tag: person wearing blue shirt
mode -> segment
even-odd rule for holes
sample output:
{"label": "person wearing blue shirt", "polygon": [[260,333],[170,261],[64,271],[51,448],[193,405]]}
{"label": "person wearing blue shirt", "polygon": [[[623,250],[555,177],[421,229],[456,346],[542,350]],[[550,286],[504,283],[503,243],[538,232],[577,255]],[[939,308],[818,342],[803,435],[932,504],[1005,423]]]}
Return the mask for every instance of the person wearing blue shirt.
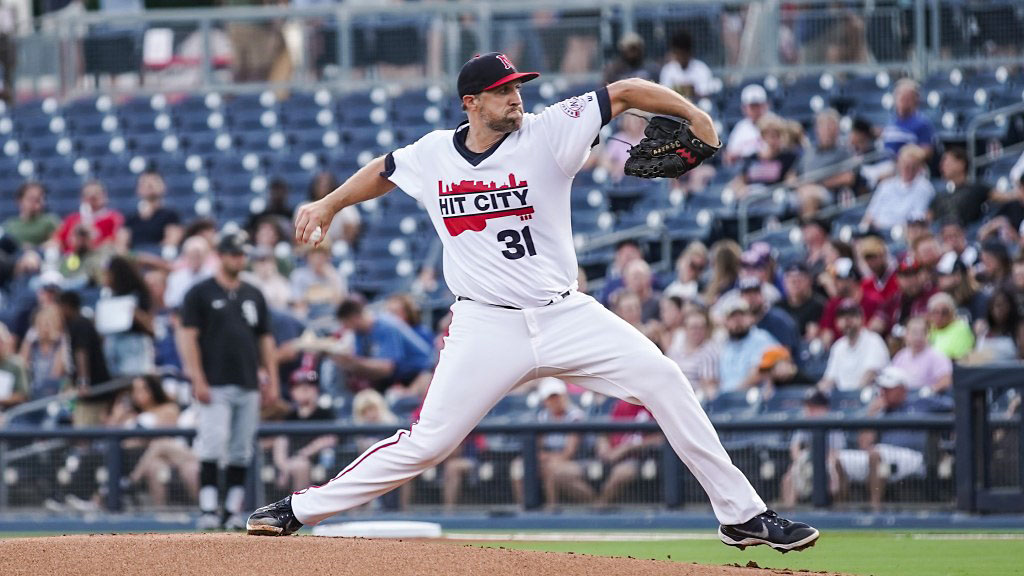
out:
{"label": "person wearing blue shirt", "polygon": [[408,387],[412,390],[420,388],[420,383],[428,379],[419,377],[432,369],[432,347],[401,321],[389,315],[379,315],[367,308],[361,299],[351,297],[346,299],[339,305],[337,316],[346,331],[350,331],[356,336],[353,350],[332,353],[332,358],[352,378],[365,381],[367,385],[382,392],[396,384]]}
{"label": "person wearing blue shirt", "polygon": [[761,381],[759,366],[765,349],[779,344],[768,332],[755,326],[748,302],[741,297],[731,297],[722,307],[729,339],[723,345],[719,358],[720,364],[720,392],[730,392],[750,387]]}
{"label": "person wearing blue shirt", "polygon": [[932,156],[934,137],[934,129],[929,119],[918,111],[920,97],[918,84],[910,79],[902,79],[897,82],[893,91],[893,106],[894,114],[888,125],[884,127],[881,137],[884,146],[894,157],[905,144],[915,144],[924,149],[928,158]]}
{"label": "person wearing blue shirt", "polygon": [[[858,442],[860,449],[840,450],[838,463],[843,473],[844,482],[866,482],[872,509],[876,511],[880,510],[887,483],[897,482],[910,477],[923,478],[926,472],[925,454],[928,440],[927,432],[920,430],[894,429],[880,432],[870,431],[863,432]],[[951,412],[953,408],[952,397],[939,395],[924,397],[908,395],[908,374],[893,365],[881,370],[875,381],[878,395],[867,411],[868,416],[880,419],[932,413]]]}
{"label": "person wearing blue shirt", "polygon": [[740,279],[739,286],[741,295],[748,304],[755,321],[755,327],[765,330],[782,345],[787,348],[793,358],[799,358],[799,350],[801,339],[798,327],[794,319],[786,312],[775,306],[768,306],[762,292],[762,281],[756,277],[745,277]]}

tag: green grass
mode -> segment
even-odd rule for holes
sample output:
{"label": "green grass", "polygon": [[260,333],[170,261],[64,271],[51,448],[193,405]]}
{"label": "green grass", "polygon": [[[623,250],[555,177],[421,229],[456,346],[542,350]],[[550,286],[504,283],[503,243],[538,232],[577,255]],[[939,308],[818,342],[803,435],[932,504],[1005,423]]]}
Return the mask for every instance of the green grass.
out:
{"label": "green grass", "polygon": [[887,532],[825,532],[814,548],[802,552],[783,555],[764,547],[748,548],[743,551],[725,546],[715,540],[687,540],[652,542],[498,542],[482,544],[486,546],[584,554],[666,560],[720,565],[737,563],[742,566],[752,560],[763,568],[840,572],[848,574],[883,576],[1001,576],[1024,575],[1024,540],[915,540],[911,534]]}

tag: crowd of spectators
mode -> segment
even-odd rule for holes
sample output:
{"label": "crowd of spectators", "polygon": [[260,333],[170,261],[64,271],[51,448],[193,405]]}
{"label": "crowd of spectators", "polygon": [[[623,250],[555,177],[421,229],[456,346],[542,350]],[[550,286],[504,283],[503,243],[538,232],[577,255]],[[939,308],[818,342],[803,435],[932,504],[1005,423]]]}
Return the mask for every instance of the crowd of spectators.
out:
{"label": "crowd of spectators", "polygon": [[[727,186],[737,197],[784,183],[806,252],[785,262],[764,242],[743,246],[728,238],[690,243],[665,274],[653,270],[639,241],[621,241],[594,296],[647,336],[681,367],[704,402],[754,389],[764,398],[788,386],[815,386],[806,406],[813,413],[830,394],[879,390],[868,415],[947,409],[953,364],[1019,361],[1024,353],[1024,255],[1021,251],[1024,181],[1018,173],[1012,193],[968,178],[966,153],[940,147],[927,118],[917,112],[919,88],[909,79],[895,84],[893,120],[878,128],[857,120],[845,132],[835,109],[818,112],[809,138],[800,124],[773,113],[766,89],[753,83],[739,92],[744,118],[731,129],[720,165],[715,168],[735,175]],[[187,290],[218,270],[216,222],[179,213],[163,203],[169,192],[159,172],[147,169],[137,178],[137,210],[125,215],[110,208],[102,181],[83,186],[79,211],[58,215],[47,212],[45,187],[28,181],[15,193],[20,213],[2,224],[4,260],[0,314],[0,409],[6,425],[45,425],[165,427],[188,421],[189,395],[167,396],[154,374],[170,374],[186,382],[175,337],[181,326],[177,311]],[[262,291],[269,307],[283,394],[262,406],[265,420],[327,421],[344,416],[363,423],[399,423],[391,407],[423,398],[451,318],[423,314],[423,294],[444,291],[433,270],[425,267],[408,293],[389,294],[375,303],[350,290],[331,248],[336,242],[356,246],[362,233],[359,208],[346,208],[318,247],[291,246],[289,190],[282,181],[273,181],[266,206],[244,224],[252,241],[244,280]],[[588,448],[608,468],[602,488],[593,487],[577,459],[585,448],[579,435],[548,435],[539,440],[546,501],[614,502],[638,473],[637,455],[662,439],[657,435],[613,435]],[[882,502],[877,469],[885,462],[916,475],[919,436],[890,434],[858,440],[857,450],[835,447],[836,495],[849,480],[871,483],[873,504]],[[672,39],[672,54],[659,73],[638,68],[636,37],[623,39],[623,59],[608,74],[645,74],[698,98],[714,83],[707,66],[692,57],[690,38],[682,32]],[[298,488],[310,484],[323,452],[334,448],[334,437],[278,438],[268,444],[280,488]],[[152,440],[128,480],[146,486],[152,503],[165,503],[167,495],[155,483],[173,468],[194,491],[194,458],[180,441]],[[515,393],[538,395],[540,421],[574,421],[584,414],[574,403],[580,391],[547,381]],[[859,199],[867,206],[850,239],[834,238],[819,209]],[[622,179],[623,145],[612,139],[595,152],[593,164]],[[450,482],[460,482],[481,439],[472,439],[445,465]],[[16,408],[63,392],[75,396],[71,413]],[[625,114],[618,126],[618,138],[630,144],[642,137],[643,119]],[[320,173],[311,180],[309,200],[319,199],[338,184],[333,174]],[[650,414],[624,402],[607,412],[614,419],[642,420]],[[803,495],[798,470],[790,470],[785,498]],[[93,388],[122,378],[123,391]],[[874,152],[885,160],[849,164]],[[801,443],[793,441],[794,462],[800,461]],[[457,491],[445,493],[446,505],[456,501]]]}

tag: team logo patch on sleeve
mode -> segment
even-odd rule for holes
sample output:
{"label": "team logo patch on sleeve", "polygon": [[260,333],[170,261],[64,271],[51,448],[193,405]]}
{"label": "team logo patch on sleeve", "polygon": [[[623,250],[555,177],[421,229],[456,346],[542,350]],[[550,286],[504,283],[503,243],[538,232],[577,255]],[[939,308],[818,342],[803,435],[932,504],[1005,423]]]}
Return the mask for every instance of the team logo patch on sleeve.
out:
{"label": "team logo patch on sleeve", "polygon": [[509,174],[508,184],[498,185],[493,181],[489,183],[465,180],[447,185],[442,181],[438,181],[440,211],[447,230],[452,237],[467,231],[479,232],[485,229],[488,220],[510,216],[516,216],[523,220],[531,219],[535,210],[528,200],[528,184],[526,180],[517,180],[514,174]]}
{"label": "team logo patch on sleeve", "polygon": [[587,103],[585,99],[580,97],[575,97],[562,101],[559,105],[562,111],[571,118],[579,118]]}

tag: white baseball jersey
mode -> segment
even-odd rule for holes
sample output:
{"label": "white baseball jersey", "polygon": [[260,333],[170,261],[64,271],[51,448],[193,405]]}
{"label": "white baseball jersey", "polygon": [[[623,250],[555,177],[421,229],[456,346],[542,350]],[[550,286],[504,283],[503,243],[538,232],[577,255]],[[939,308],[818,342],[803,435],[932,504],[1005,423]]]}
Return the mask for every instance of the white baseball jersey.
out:
{"label": "white baseball jersey", "polygon": [[468,122],[453,130],[437,130],[387,156],[384,176],[424,205],[444,247],[443,271],[447,284],[454,294],[487,304],[529,308],[545,305],[567,290],[576,288],[577,265],[570,220],[570,189],[573,178],[587,158],[602,126],[610,120],[611,108],[607,89],[601,89],[551,105],[539,114],[524,114],[521,129],[506,136],[484,153],[474,153],[465,146]]}

